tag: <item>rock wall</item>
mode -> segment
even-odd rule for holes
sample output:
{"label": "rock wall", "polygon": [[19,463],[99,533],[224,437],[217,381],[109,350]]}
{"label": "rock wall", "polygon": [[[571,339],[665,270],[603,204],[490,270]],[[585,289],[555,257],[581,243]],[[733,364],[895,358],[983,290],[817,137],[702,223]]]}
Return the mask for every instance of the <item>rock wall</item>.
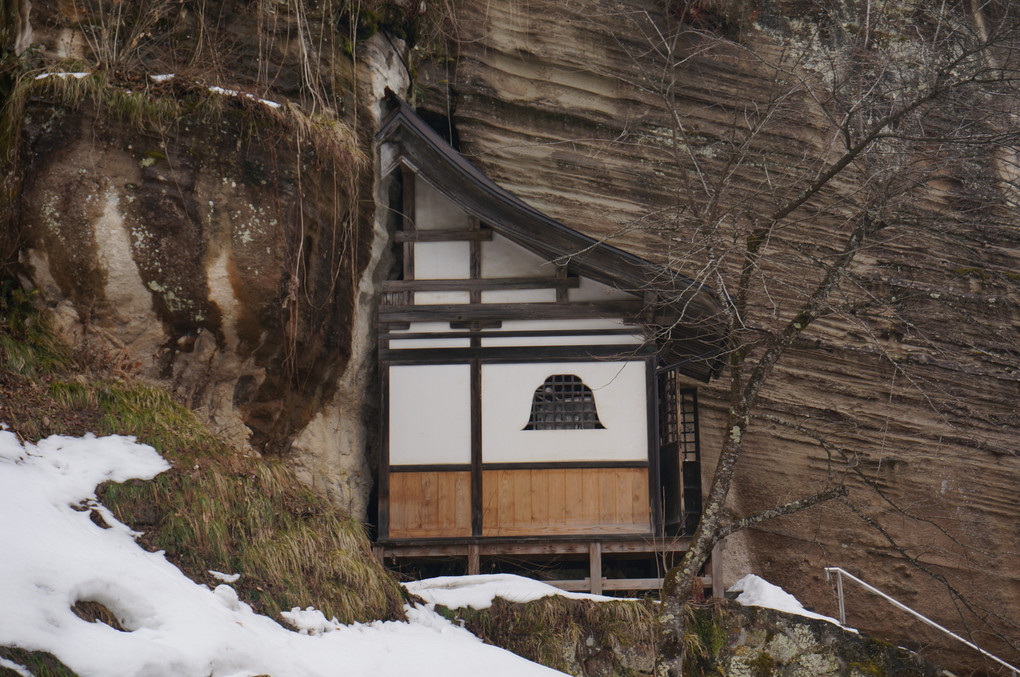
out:
{"label": "rock wall", "polygon": [[735,677],[767,677],[774,674],[792,677],[870,677],[874,675],[898,675],[902,677],[950,677],[951,673],[927,662],[909,650],[875,640],[825,621],[787,614],[760,607],[745,607],[732,601],[695,609],[691,620],[696,639],[689,648],[691,674],[723,674]]}
{"label": "rock wall", "polygon": [[[386,271],[385,228],[374,212],[370,151],[386,83],[451,122],[464,152],[500,184],[571,227],[689,272],[707,260],[685,222],[692,163],[717,172],[750,112],[774,108],[778,84],[801,83],[782,108],[783,124],[770,126],[745,146],[767,171],[736,176],[725,199],[730,212],[751,219],[775,198],[765,188],[793,185],[831,152],[832,124],[815,98],[839,46],[838,30],[862,32],[856,3],[777,0],[706,2],[499,0],[442,3],[454,16],[447,30],[455,45],[451,60],[409,67],[407,53],[422,4],[376,3],[256,4],[222,0],[199,8],[156,0],[129,3],[7,0],[2,6],[4,48],[21,52],[25,68],[93,74],[33,80],[38,70],[0,72],[0,93],[6,105],[0,139],[6,163],[3,254],[15,234],[24,281],[41,289],[84,355],[170,385],[215,425],[255,451],[291,454],[304,479],[363,516],[367,502],[375,402],[371,326],[373,282]],[[968,629],[1005,652],[993,633],[1015,636],[1020,595],[1020,526],[1016,509],[1018,401],[1018,235],[1010,150],[992,145],[966,158],[969,175],[938,174],[945,227],[923,234],[895,231],[861,256],[853,277],[857,292],[897,300],[894,313],[858,320],[846,314],[819,321],[785,358],[768,385],[740,467],[732,510],[738,516],[813,492],[845,474],[853,507],[828,505],[729,539],[726,579],[754,570],[781,584],[817,610],[834,612],[821,566],[843,565],[953,628]],[[811,281],[803,262],[831,252],[833,235],[865,185],[852,171],[807,208],[839,204],[834,217],[802,219],[764,272],[753,302],[767,328]],[[851,625],[925,644],[935,639],[854,593],[849,599]],[[726,393],[720,381],[702,389],[702,448],[709,470],[722,440]],[[901,28],[912,25],[909,1],[884,3],[873,38],[912,49]],[[104,33],[98,20],[116,7],[130,30]],[[656,30],[672,21],[692,28],[666,44]],[[792,55],[795,62],[781,78],[766,63]],[[842,15],[843,25],[821,16],[821,7]],[[960,591],[971,608],[956,605],[949,588]],[[711,39],[736,38],[737,50]],[[931,575],[905,563],[917,558]]]}
{"label": "rock wall", "polygon": [[[719,600],[689,607],[684,675],[726,675],[732,677],[873,677],[885,674],[906,677],[952,677],[949,673],[907,650],[825,621],[759,607],[746,607],[734,601]],[[487,641],[534,661],[579,677],[634,677],[654,674],[656,602],[631,600],[606,603],[552,596],[525,603],[514,603],[497,597],[486,609],[459,608],[450,610],[437,605],[437,611]]]}
{"label": "rock wall", "polygon": [[[890,300],[894,311],[862,320],[848,314],[821,319],[784,358],[764,390],[758,418],[750,427],[730,509],[741,516],[816,492],[830,482],[846,482],[852,507],[828,504],[728,539],[725,581],[751,571],[770,577],[818,611],[836,613],[823,566],[842,566],[952,628],[969,633],[1015,660],[1018,654],[995,636],[1015,637],[1020,591],[1020,525],[1014,496],[1020,472],[1016,443],[1018,428],[1020,295],[1016,275],[1020,242],[1009,177],[1001,172],[1002,151],[990,146],[966,158],[967,178],[946,174],[947,193],[938,205],[940,227],[922,233],[896,228],[859,258],[852,289]],[[508,1],[456,2],[457,57],[425,73],[424,104],[440,113],[450,112],[463,152],[502,185],[569,226],[657,260],[697,273],[711,252],[691,249],[697,238],[683,225],[692,163],[703,163],[706,177],[724,167],[726,143],[754,110],[768,110],[780,79],[763,64],[795,51],[796,67],[781,76],[804,84],[782,111],[784,124],[770,126],[747,146],[770,173],[735,177],[726,195],[727,207],[750,218],[767,210],[776,196],[764,188],[793,185],[830,152],[831,126],[812,96],[822,96],[825,66],[837,51],[823,31],[819,7],[840,8],[856,19],[854,3],[734,2],[737,22],[726,23],[727,3],[671,3],[670,8],[704,8],[682,38],[665,45],[655,26],[666,26],[661,3]],[[811,254],[829,255],[845,213],[828,205],[850,205],[866,189],[855,173],[839,178],[792,230],[787,250],[779,246],[753,302],[765,329],[776,324],[818,275],[809,265]],[[938,642],[935,635],[856,590],[848,600],[850,624],[921,647]],[[707,483],[723,438],[728,386],[723,378],[702,389],[702,441]],[[909,3],[887,3],[878,11],[886,40],[910,22]],[[738,39],[736,49],[717,48],[719,33]],[[954,664],[989,669],[957,651]],[[683,142],[676,142],[677,119],[687,129]],[[908,556],[920,561],[928,574],[907,563]]]}
{"label": "rock wall", "polygon": [[391,2],[355,8],[339,3],[268,5],[223,1],[194,7],[156,0],[123,5],[98,0],[72,5],[58,2],[4,3],[5,16],[16,18],[18,30],[3,36],[12,51],[21,52],[25,74],[3,72],[5,185],[5,235],[17,235],[17,271],[26,285],[38,288],[81,357],[166,385],[225,436],[253,453],[286,454],[304,480],[364,520],[371,490],[375,391],[372,279],[378,277],[387,231],[375,223],[371,151],[384,86],[407,89],[406,48],[393,34],[413,26],[417,12]]}

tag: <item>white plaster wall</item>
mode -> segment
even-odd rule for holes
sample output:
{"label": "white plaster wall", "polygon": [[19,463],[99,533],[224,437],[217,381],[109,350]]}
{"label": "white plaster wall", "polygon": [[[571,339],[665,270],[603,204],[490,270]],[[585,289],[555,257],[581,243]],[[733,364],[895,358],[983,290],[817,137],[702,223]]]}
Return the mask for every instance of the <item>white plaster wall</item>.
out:
{"label": "white plaster wall", "polygon": [[543,258],[515,244],[509,240],[498,235],[493,235],[493,240],[481,242],[481,274],[483,278],[547,276],[554,276],[556,270],[554,265]]}
{"label": "white plaster wall", "polygon": [[470,269],[469,260],[470,252],[469,241],[454,241],[450,242],[419,242],[414,245],[414,279],[466,279],[470,277]]}
{"label": "white plaster wall", "polygon": [[451,330],[448,322],[414,322],[406,329],[399,329],[393,330],[389,333],[398,334],[431,333],[439,332],[462,331],[467,337],[467,330]]}
{"label": "white plaster wall", "polygon": [[418,229],[469,229],[469,216],[452,202],[441,194],[424,179],[420,175],[415,175],[415,224]]}
{"label": "white plaster wall", "polygon": [[470,347],[470,338],[438,338],[436,339],[391,339],[388,346],[392,349],[410,349],[433,348],[466,348]]}
{"label": "white plaster wall", "polygon": [[551,288],[543,289],[499,290],[483,291],[481,295],[481,303],[507,303],[556,302],[556,290]]}
{"label": "white plaster wall", "polygon": [[[641,361],[591,362],[482,364],[482,413],[483,463],[493,463],[568,461],[613,461],[648,460],[645,362]],[[529,419],[534,391],[552,374],[576,374],[592,391],[603,430],[561,430],[545,431],[523,430]]]}
{"label": "white plaster wall", "polygon": [[[414,244],[414,275],[416,279],[466,279],[470,277],[470,244],[465,241],[455,241],[453,242],[419,243]],[[414,292],[414,301],[416,305],[462,304],[470,303],[470,296],[468,292],[450,291],[439,291],[437,292]]]}
{"label": "white plaster wall", "polygon": [[389,448],[390,464],[469,463],[471,459],[470,430],[470,366],[466,364],[449,365],[393,365],[389,371]]}
{"label": "white plaster wall", "polygon": [[452,291],[439,291],[437,292],[414,292],[414,301],[415,305],[433,305],[456,304],[466,304],[470,302],[470,296],[469,292]]}
{"label": "white plaster wall", "polygon": [[529,331],[534,330],[538,331],[591,330],[602,330],[628,328],[635,329],[634,325],[627,325],[622,320],[606,319],[578,319],[574,320],[512,320],[504,321],[499,329],[493,331]]}
{"label": "white plaster wall", "polygon": [[568,289],[568,300],[573,302],[580,301],[625,300],[632,300],[638,297],[633,294],[619,290],[587,278],[581,277],[578,288]]}

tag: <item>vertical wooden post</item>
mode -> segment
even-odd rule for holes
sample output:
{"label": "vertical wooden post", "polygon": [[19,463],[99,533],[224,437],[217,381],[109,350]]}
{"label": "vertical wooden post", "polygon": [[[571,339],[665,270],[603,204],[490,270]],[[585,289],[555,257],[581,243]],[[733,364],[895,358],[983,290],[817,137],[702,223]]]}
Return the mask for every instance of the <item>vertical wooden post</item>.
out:
{"label": "vertical wooden post", "polygon": [[660,408],[658,382],[655,365],[655,357],[645,357],[646,382],[647,432],[648,458],[648,476],[651,526],[652,532],[656,537],[664,538],[663,503],[663,480],[660,474],[661,469],[659,424]]}
{"label": "vertical wooden post", "polygon": [[[401,226],[402,230],[413,233],[416,229],[415,184],[415,173],[405,165],[401,165],[401,178],[402,190],[401,203],[402,219]],[[410,241],[403,244],[403,270],[402,279],[407,280],[414,280],[414,242]],[[414,304],[414,292],[404,292],[404,304]]]}
{"label": "vertical wooden post", "polygon": [[[481,250],[482,244],[480,240],[475,238],[469,241],[470,254],[469,255],[469,277],[474,280],[481,279]],[[473,288],[469,293],[469,300],[471,304],[477,304],[481,303],[481,290]],[[469,216],[469,230],[474,231],[479,231],[481,227],[480,220],[473,216]]]}
{"label": "vertical wooden post", "polygon": [[468,546],[468,575],[478,575],[480,572],[480,547],[476,544],[472,544]]}
{"label": "vertical wooden post", "polygon": [[[470,387],[471,406],[470,415],[471,427],[470,431],[471,447],[471,495],[472,517],[472,536],[478,537],[483,535],[483,527],[482,484],[483,480],[482,469],[482,411],[481,390],[482,386],[481,363],[477,358],[470,361],[471,374]],[[473,346],[481,341],[477,336],[473,336],[471,340]]]}
{"label": "vertical wooden post", "polygon": [[559,303],[569,302],[568,291],[566,284],[568,273],[567,267],[564,265],[556,265],[556,278],[558,282],[556,290],[556,301]]}
{"label": "vertical wooden post", "polygon": [[590,544],[589,549],[590,575],[590,592],[593,594],[602,594],[602,561],[601,557],[602,551],[600,542],[595,542]]}
{"label": "vertical wooden post", "polygon": [[381,362],[379,366],[379,380],[381,404],[380,409],[380,447],[378,477],[379,486],[378,490],[377,521],[379,538],[386,539],[389,535],[390,499],[389,492],[390,478],[389,473],[390,445],[389,422],[389,362]]}

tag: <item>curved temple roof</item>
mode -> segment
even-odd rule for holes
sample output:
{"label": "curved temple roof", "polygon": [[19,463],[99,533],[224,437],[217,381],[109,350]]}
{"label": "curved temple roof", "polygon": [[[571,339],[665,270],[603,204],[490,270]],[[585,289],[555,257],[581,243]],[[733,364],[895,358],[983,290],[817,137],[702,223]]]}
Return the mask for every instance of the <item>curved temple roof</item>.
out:
{"label": "curved temple roof", "polygon": [[706,381],[717,372],[725,346],[725,316],[722,306],[710,289],[691,279],[572,229],[530,206],[495,183],[453,148],[404,101],[387,88],[387,100],[393,108],[376,134],[377,144],[395,144],[399,152],[388,158],[380,173],[385,176],[402,164],[414,171],[459,206],[501,235],[549,260],[564,259],[569,271],[642,296],[648,304],[648,314],[641,322],[656,331],[667,364],[679,366],[682,373]]}

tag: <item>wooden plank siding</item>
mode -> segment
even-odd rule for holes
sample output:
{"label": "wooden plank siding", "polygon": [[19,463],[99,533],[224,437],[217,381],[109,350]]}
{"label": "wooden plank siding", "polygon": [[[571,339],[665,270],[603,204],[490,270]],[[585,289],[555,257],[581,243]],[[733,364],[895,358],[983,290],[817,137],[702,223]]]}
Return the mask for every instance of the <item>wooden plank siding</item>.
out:
{"label": "wooden plank siding", "polygon": [[647,468],[581,468],[577,469],[507,469],[482,471],[482,535],[486,537],[511,536],[537,536],[583,534],[642,534],[650,532],[650,518]]}
{"label": "wooden plank siding", "polygon": [[393,472],[389,478],[389,535],[393,538],[462,537],[471,535],[471,516],[470,495],[471,473],[466,471]]}

